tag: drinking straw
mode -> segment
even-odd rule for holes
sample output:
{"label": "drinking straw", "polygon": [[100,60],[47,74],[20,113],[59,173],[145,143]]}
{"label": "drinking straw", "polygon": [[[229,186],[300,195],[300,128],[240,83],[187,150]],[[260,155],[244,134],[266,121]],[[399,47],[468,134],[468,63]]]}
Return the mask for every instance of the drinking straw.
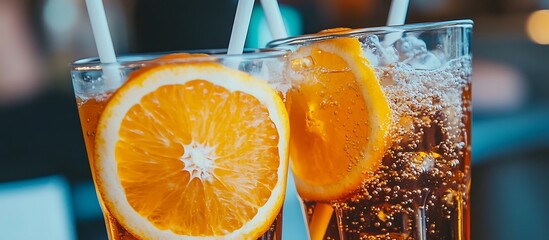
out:
{"label": "drinking straw", "polygon": [[105,78],[105,84],[107,87],[111,86],[115,86],[115,84],[120,82],[120,75],[118,69],[118,65],[108,63],[116,63],[117,61],[110,33],[102,0],[86,0],[86,4],[87,8],[98,53],[101,62],[106,64],[103,69]]}
{"label": "drinking straw", "polygon": [[309,235],[311,240],[321,240],[323,239],[330,221],[332,217],[334,210],[330,204],[318,202],[315,207],[311,221],[309,225],[309,230],[310,228]]}
{"label": "drinking straw", "polygon": [[275,39],[287,38],[288,36],[283,20],[279,6],[277,0],[261,0],[261,4],[271,33],[272,38]]}
{"label": "drinking straw", "polygon": [[409,3],[409,0],[392,0],[392,1],[387,21],[387,25],[389,26],[398,25],[403,25],[405,22],[408,7]]}
{"label": "drinking straw", "polygon": [[[408,7],[409,3],[409,0],[392,0],[387,21],[387,26],[403,25],[405,22]],[[399,39],[402,35],[402,33],[396,32],[387,34],[383,42],[383,46],[388,46],[392,44]]]}
{"label": "drinking straw", "polygon": [[230,38],[227,54],[231,55],[236,54],[242,54],[243,52],[245,42],[250,21],[252,11],[254,3],[254,0],[239,0],[237,6],[236,13]]}

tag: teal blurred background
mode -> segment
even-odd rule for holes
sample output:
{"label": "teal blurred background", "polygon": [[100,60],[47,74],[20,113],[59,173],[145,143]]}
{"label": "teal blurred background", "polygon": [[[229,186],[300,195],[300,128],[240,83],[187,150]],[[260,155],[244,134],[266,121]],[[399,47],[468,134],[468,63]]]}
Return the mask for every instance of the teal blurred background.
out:
{"label": "teal blurred background", "polygon": [[[98,240],[107,238],[102,217],[94,191],[70,81],[68,64],[74,60],[97,55],[83,0],[0,0],[0,239]],[[473,179],[471,197],[471,217],[472,239],[546,239],[549,222],[549,47],[549,9],[549,0],[411,0],[407,22],[412,23],[470,18],[475,21],[473,44],[474,59],[473,88]],[[227,47],[237,1],[233,0],[104,0],[117,54]],[[284,19],[291,35],[317,32],[323,29],[343,26],[353,28],[379,26],[385,23],[390,0],[280,0]],[[284,239],[304,239],[303,227],[295,198],[291,191],[285,207]],[[261,47],[271,39],[259,2],[252,17],[247,47]]]}

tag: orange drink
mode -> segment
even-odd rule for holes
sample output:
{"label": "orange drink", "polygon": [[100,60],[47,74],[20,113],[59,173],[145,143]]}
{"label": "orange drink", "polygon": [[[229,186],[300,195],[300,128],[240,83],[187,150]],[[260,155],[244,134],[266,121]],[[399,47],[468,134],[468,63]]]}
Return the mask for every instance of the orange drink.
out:
{"label": "orange drink", "polygon": [[237,55],[225,55],[212,52],[208,55],[202,54],[142,55],[119,58],[117,65],[110,65],[119,71],[122,81],[118,83],[101,72],[107,66],[96,59],[78,60],[72,66],[71,73],[88,155],[96,189],[104,215],[110,239],[281,239],[282,204],[284,200],[288,165],[289,124],[286,110],[280,93],[285,84],[282,72],[286,61],[286,51],[263,50]]}
{"label": "orange drink", "polygon": [[291,121],[290,160],[297,190],[301,199],[311,239],[469,239],[469,221],[471,90],[471,51],[470,42],[472,21],[458,21],[361,29],[354,30],[342,28],[327,30],[316,34],[278,40],[270,43],[269,47],[292,49],[287,70],[292,85],[287,93],[286,106]]}

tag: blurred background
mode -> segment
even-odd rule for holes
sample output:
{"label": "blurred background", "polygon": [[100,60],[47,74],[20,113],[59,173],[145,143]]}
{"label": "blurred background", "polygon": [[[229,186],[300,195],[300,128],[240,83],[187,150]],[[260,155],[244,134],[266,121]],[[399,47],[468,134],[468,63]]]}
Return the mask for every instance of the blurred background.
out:
{"label": "blurred background", "polygon": [[[108,239],[93,187],[70,79],[69,64],[74,60],[97,55],[91,29],[83,0],[0,0],[0,239]],[[472,239],[546,239],[549,221],[549,125],[549,66],[549,9],[549,0],[411,0],[407,22],[412,23],[470,18],[475,21],[473,43],[474,48],[473,99],[473,178],[471,198]],[[228,43],[237,0],[165,0],[161,1],[133,0],[104,0],[117,54],[214,48],[225,48]],[[323,29],[343,26],[352,28],[378,26],[385,23],[390,4],[390,0],[280,0],[284,19],[291,35],[317,32]],[[261,47],[271,39],[259,3],[252,17],[247,47]]]}

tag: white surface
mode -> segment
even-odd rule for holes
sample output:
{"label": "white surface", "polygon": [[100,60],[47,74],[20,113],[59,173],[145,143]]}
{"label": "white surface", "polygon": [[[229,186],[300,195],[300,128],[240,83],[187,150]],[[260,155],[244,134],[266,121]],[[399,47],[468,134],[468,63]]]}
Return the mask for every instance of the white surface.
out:
{"label": "white surface", "polygon": [[27,240],[71,240],[76,239],[75,230],[69,209],[70,204],[69,199],[68,186],[65,180],[60,177],[49,177],[40,179],[30,180],[19,182],[0,184],[0,239]]}

